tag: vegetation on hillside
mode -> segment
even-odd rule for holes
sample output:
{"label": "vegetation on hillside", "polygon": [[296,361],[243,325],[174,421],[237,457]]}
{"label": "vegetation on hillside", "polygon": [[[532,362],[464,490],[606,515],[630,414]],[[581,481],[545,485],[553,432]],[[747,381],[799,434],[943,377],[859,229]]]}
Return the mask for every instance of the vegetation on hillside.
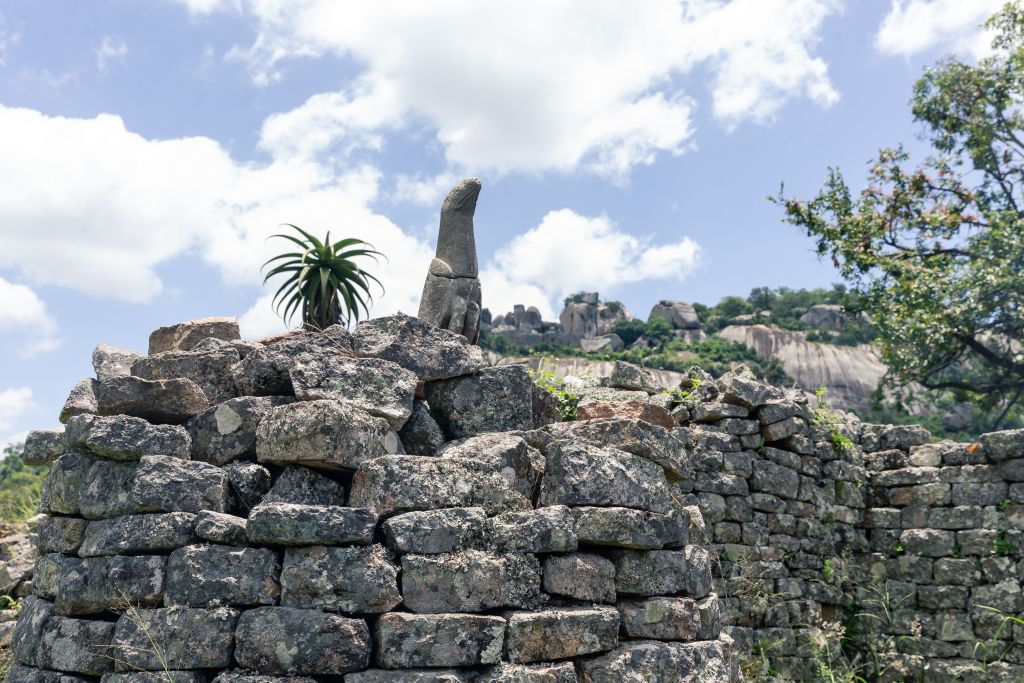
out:
{"label": "vegetation on hillside", "polygon": [[992,55],[972,64],[951,57],[926,70],[913,89],[912,112],[933,152],[917,166],[901,147],[882,150],[870,167],[864,189],[856,194],[838,169],[830,169],[823,189],[810,201],[787,197],[781,192],[773,199],[784,207],[786,220],[803,229],[816,241],[818,253],[832,261],[857,295],[877,328],[882,357],[890,369],[885,388],[905,393],[916,385],[975,405],[988,430],[1020,423],[1024,381],[1024,115],[1024,11],[1018,3],[1008,4],[986,24],[994,35]]}
{"label": "vegetation on hillside", "polygon": [[3,458],[0,462],[0,523],[21,523],[35,515],[38,509],[43,480],[49,468],[25,465],[22,459],[23,443],[18,443],[6,446],[3,451]]}

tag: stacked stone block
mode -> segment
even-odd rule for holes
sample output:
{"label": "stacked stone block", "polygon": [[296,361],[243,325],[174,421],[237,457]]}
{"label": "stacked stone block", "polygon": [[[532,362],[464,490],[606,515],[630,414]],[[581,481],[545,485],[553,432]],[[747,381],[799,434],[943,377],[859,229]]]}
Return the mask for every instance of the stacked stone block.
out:
{"label": "stacked stone block", "polygon": [[79,382],[62,412],[63,430],[31,434],[25,460],[51,464],[40,507],[47,516],[37,527],[40,558],[13,637],[11,681],[146,683],[160,678],[182,683],[293,680],[340,676],[346,681],[476,681],[485,682],[726,681],[736,678],[712,580],[712,553],[704,545],[702,513],[683,498],[694,478],[690,451],[666,429],[629,417],[547,425],[546,411],[524,367],[489,368],[466,339],[401,315],[362,323],[352,335],[337,326],[322,333],[295,333],[259,343],[243,341],[230,319],[204,319],[154,332],[148,357],[100,346],[93,357],[97,378]]}

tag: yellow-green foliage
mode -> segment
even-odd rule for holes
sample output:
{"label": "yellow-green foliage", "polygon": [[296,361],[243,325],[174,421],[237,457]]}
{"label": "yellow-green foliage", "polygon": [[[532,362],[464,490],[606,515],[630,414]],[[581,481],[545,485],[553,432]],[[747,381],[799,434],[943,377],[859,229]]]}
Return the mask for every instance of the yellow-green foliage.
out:
{"label": "yellow-green foliage", "polygon": [[39,504],[42,486],[48,468],[25,465],[21,457],[23,444],[14,444],[4,448],[4,457],[0,464],[0,523],[21,523],[36,514]]}

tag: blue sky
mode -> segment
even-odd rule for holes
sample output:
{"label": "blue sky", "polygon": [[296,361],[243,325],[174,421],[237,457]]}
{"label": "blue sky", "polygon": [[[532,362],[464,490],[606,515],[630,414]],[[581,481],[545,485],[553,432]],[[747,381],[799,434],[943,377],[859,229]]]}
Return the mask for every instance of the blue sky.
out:
{"label": "blue sky", "polygon": [[415,312],[444,192],[459,178],[474,174],[484,181],[476,220],[485,306],[502,313],[516,303],[536,305],[551,318],[564,294],[585,288],[622,301],[641,318],[661,297],[708,303],[758,286],[827,287],[837,276],[815,257],[810,239],[780,222],[780,210],[765,200],[784,181],[789,192],[807,197],[819,186],[830,164],[857,180],[877,148],[901,142],[921,152],[907,104],[911,86],[925,65],[948,53],[976,58],[985,48],[978,24],[1002,3],[990,0],[648,0],[548,0],[483,3],[464,0],[349,2],[330,0],[0,0],[0,444],[33,427],[50,427],[73,383],[91,374],[90,351],[100,341],[145,351],[148,332],[159,326],[206,315],[237,315],[247,336],[261,336],[282,328],[269,307],[258,266],[279,247],[266,239],[284,221],[370,240],[390,258],[376,270],[387,288],[372,313]]}

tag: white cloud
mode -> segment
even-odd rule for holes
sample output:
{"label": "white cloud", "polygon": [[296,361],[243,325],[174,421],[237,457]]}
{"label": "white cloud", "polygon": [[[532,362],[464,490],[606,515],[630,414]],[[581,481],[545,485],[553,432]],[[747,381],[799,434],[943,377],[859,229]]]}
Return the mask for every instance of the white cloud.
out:
{"label": "white cloud", "polygon": [[396,201],[402,201],[425,205],[435,205],[439,207],[447,192],[459,181],[459,176],[452,172],[446,171],[430,177],[420,174],[400,174],[396,176],[395,190],[392,194],[392,199]]}
{"label": "white cloud", "polygon": [[555,315],[557,302],[572,292],[600,287],[608,291],[620,285],[655,279],[683,280],[695,270],[700,260],[700,247],[686,236],[671,244],[656,245],[620,230],[606,216],[586,217],[567,209],[547,213],[536,227],[514,238],[496,252],[494,259],[485,266],[480,275],[485,305],[495,314],[511,311],[514,304],[537,305],[546,319]]}
{"label": "white cloud", "polygon": [[[242,8],[257,22],[257,37],[250,47],[234,49],[232,55],[249,63],[256,84],[280,80],[286,59],[332,55],[351,58],[364,69],[351,86],[342,91],[315,95],[298,109],[267,119],[261,145],[279,157],[381,147],[383,132],[398,128],[429,131],[442,146],[448,166],[464,171],[524,172],[585,170],[621,181],[635,165],[650,164],[659,155],[686,151],[693,129],[694,96],[678,82],[703,63],[711,66],[714,113],[731,127],[744,120],[767,121],[792,97],[807,97],[825,107],[839,97],[829,80],[825,63],[812,55],[824,17],[837,10],[840,0],[650,0],[640,3],[595,3],[590,0],[525,0],[515,3],[474,3],[463,0],[435,0],[429,3],[389,0],[366,3],[338,3],[331,0],[241,1]],[[183,0],[193,13],[201,14],[239,5],[207,0]]]}
{"label": "white cloud", "polygon": [[25,356],[55,350],[61,342],[56,336],[57,324],[48,312],[45,304],[32,289],[24,285],[12,283],[0,276],[0,335],[11,335],[23,340],[21,354]]}
{"label": "white cloud", "polygon": [[0,12],[0,67],[6,66],[8,53],[9,48],[18,44],[20,38],[19,34],[13,32],[9,29],[3,14]]}
{"label": "white cloud", "polygon": [[1003,6],[1005,0],[893,0],[891,8],[883,20],[876,35],[876,48],[884,54],[909,56],[935,48],[939,48],[978,58],[988,53],[990,49],[991,36],[980,28],[981,24]]}
{"label": "white cloud", "polygon": [[[0,223],[0,268],[19,270],[28,282],[59,285],[92,295],[132,302],[149,302],[165,288],[157,270],[163,262],[192,250],[218,269],[229,284],[259,286],[261,263],[281,250],[281,243],[266,239],[285,221],[320,231],[331,229],[336,237],[356,236],[372,243],[389,258],[378,265],[366,264],[389,288],[383,296],[376,296],[375,316],[399,310],[414,311],[432,251],[423,240],[409,236],[388,219],[369,208],[380,194],[380,173],[368,165],[340,173],[308,160],[291,159],[258,166],[236,163],[216,141],[201,137],[151,141],[125,129],[121,118],[104,114],[92,119],[51,118],[33,110],[0,108],[0,214],[6,219]],[[45,309],[26,286],[16,290],[35,317],[38,332],[47,334]]]}
{"label": "white cloud", "polygon": [[104,35],[100,45],[96,51],[96,59],[97,69],[102,72],[106,70],[109,64],[116,62],[123,64],[128,51],[126,42],[120,38],[108,35]]}
{"label": "white cloud", "polygon": [[0,390],[0,430],[6,430],[12,427],[18,417],[35,407],[32,388],[27,387],[19,387]]}

